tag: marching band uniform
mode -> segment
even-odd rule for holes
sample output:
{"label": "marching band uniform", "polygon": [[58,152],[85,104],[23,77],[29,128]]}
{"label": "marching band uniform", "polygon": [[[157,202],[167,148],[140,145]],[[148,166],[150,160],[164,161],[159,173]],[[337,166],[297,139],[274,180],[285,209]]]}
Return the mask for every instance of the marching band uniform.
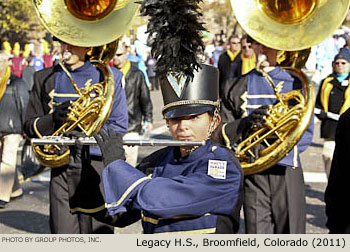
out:
{"label": "marching band uniform", "polygon": [[[106,196],[108,212],[112,215],[126,211],[126,207],[142,210],[142,222],[144,233],[232,233],[237,232],[239,225],[240,194],[241,174],[238,161],[229,151],[215,144],[211,140],[207,140],[206,145],[200,147],[184,158],[180,158],[177,147],[168,147],[146,159],[154,164],[154,170],[151,177],[147,177],[145,174],[131,166],[122,160],[117,160],[106,167],[103,172],[103,180]],[[209,169],[224,169],[225,176],[210,174]],[[215,164],[222,167],[215,168]],[[152,157],[156,155],[157,161]]]}
{"label": "marching band uniform", "polygon": [[[31,94],[26,116],[25,127],[25,131],[28,136],[34,138],[51,135],[56,130],[53,118],[53,112],[57,105],[67,101],[79,98],[66,74],[60,66],[56,66],[36,72],[34,76],[34,86]],[[67,171],[68,165],[62,167],[51,169],[50,196],[50,228],[53,233],[91,233],[91,217],[83,215],[72,216],[69,211],[69,198],[75,193],[70,190],[74,187],[67,182],[69,175]],[[122,74],[118,69],[113,69],[115,88],[115,94],[110,116],[107,120],[106,124],[112,126],[116,132],[123,134],[127,131],[128,123],[127,107],[125,93],[121,85],[122,79]],[[79,88],[96,83],[102,82],[103,78],[98,69],[92,65],[90,61],[85,61],[84,65],[72,71],[68,66],[66,66]],[[90,148],[92,161],[94,166],[102,166],[100,150],[96,147]]]}
{"label": "marching band uniform", "polygon": [[[78,211],[82,205],[89,205],[90,213],[102,220],[108,210],[109,222],[116,226],[124,226],[138,220],[141,216],[144,233],[234,233],[238,231],[240,218],[239,214],[241,206],[241,190],[243,175],[238,161],[231,151],[207,140],[205,145],[196,149],[185,157],[180,156],[179,147],[169,147],[159,150],[143,160],[136,169],[124,161],[125,159],[122,153],[109,162],[101,173],[104,189],[106,204],[107,209],[101,209],[92,204],[90,193],[85,190],[88,186],[88,181],[81,181],[81,193],[85,195],[85,202],[72,202],[71,207]],[[165,118],[174,118],[200,114],[214,110],[219,103],[218,98],[218,71],[214,66],[202,65],[203,69],[196,73],[193,81],[183,86],[182,93],[175,93],[181,88],[170,78],[161,82],[164,104],[163,114]],[[107,156],[103,147],[101,147],[103,159]],[[104,144],[110,146],[108,141]]]}
{"label": "marching band uniform", "polygon": [[[244,181],[244,199],[243,206],[245,217],[245,225],[247,233],[305,233],[306,214],[305,207],[305,201],[304,182],[299,153],[303,152],[310,144],[313,136],[313,119],[302,138],[292,151],[276,165],[261,173],[245,176]],[[227,96],[223,103],[222,113],[224,121],[231,122],[247,116],[254,110],[263,105],[269,105],[274,104],[278,101],[272,88],[261,74],[255,69],[238,79],[234,80],[235,84],[227,84],[225,92]],[[277,67],[268,73],[274,81],[278,89],[282,93],[301,88],[301,83],[279,67]],[[235,132],[230,132],[224,128],[223,134],[228,136],[226,137],[231,140],[231,145],[240,140],[240,135]]]}

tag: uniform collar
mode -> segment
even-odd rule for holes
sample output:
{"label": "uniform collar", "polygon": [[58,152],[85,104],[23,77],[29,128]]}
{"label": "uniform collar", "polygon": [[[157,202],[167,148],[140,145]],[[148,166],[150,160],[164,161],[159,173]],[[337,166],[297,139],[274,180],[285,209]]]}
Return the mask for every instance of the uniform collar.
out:
{"label": "uniform collar", "polygon": [[65,66],[68,70],[70,72],[80,72],[84,71],[90,67],[92,66],[90,65],[92,65],[90,61],[86,60],[88,61],[85,61],[83,65],[73,70],[72,70],[70,66],[66,65]]}
{"label": "uniform collar", "polygon": [[191,162],[200,160],[206,153],[208,153],[213,143],[210,139],[208,139],[205,144],[204,146],[201,146],[192,152],[188,155],[184,157],[180,157],[179,148],[180,147],[174,147],[173,154],[173,158],[178,162],[185,163],[189,163]]}

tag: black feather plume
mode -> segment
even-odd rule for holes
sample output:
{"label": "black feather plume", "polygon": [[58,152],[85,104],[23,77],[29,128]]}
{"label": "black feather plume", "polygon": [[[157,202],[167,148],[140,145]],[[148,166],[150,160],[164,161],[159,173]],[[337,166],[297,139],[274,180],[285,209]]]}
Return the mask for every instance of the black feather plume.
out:
{"label": "black feather plume", "polygon": [[147,31],[152,39],[151,44],[152,55],[157,61],[156,72],[159,77],[172,73],[179,75],[183,74],[192,78],[194,70],[198,70],[200,66],[199,54],[203,53],[204,47],[201,34],[205,29],[202,23],[198,22],[201,15],[199,4],[203,0],[143,0],[141,8],[141,16],[149,16],[149,21]]}

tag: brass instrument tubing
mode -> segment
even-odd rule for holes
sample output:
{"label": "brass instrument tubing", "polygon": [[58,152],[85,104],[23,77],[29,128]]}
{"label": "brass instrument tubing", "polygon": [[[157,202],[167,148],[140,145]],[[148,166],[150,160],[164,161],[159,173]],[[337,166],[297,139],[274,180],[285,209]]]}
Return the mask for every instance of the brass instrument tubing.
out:
{"label": "brass instrument tubing", "polygon": [[70,73],[66,68],[63,63],[64,61],[64,59],[61,59],[59,62],[59,64],[64,71],[67,75],[70,80],[71,83],[73,87],[79,96],[81,96],[81,92],[77,85],[74,81]]}

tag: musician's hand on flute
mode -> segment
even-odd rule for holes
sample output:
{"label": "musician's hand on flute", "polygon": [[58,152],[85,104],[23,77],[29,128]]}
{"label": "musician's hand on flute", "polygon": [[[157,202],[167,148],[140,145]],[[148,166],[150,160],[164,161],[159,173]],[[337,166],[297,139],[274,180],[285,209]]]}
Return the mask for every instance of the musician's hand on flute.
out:
{"label": "musician's hand on flute", "polygon": [[106,166],[112,162],[119,159],[125,160],[125,152],[123,148],[123,140],[122,135],[114,131],[113,127],[108,126],[107,131],[106,130],[102,128],[98,134],[94,133],[94,137],[101,150],[103,162],[105,166]]}
{"label": "musician's hand on flute", "polygon": [[70,157],[69,166],[72,168],[81,168],[88,163],[90,163],[90,157],[89,146],[85,145],[83,145],[83,143],[78,140],[80,138],[86,138],[87,136],[83,133],[76,130],[73,131],[64,133],[63,136],[68,137],[72,139],[77,139],[77,140],[74,145],[69,145],[70,151]]}

